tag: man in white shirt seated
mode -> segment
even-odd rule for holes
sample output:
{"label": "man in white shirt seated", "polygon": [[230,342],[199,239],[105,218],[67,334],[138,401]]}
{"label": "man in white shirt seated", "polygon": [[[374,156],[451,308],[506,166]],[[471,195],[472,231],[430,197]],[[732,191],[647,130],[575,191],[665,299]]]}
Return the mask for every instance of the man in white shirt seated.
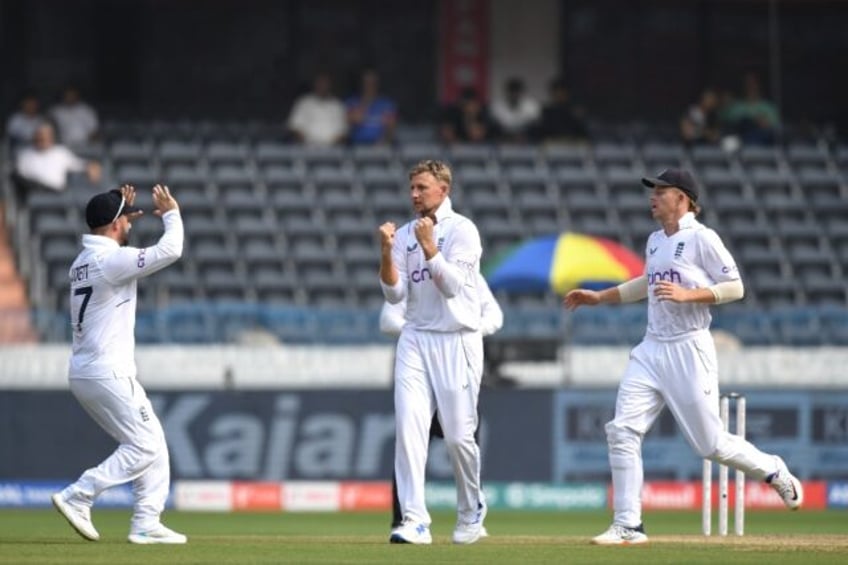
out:
{"label": "man in white shirt seated", "polygon": [[297,140],[308,145],[319,146],[332,146],[343,141],[348,132],[347,113],[344,104],[332,94],[332,82],[330,76],[326,73],[320,73],[315,77],[313,91],[303,95],[296,100],[288,120],[288,127]]}
{"label": "man in white shirt seated", "polygon": [[76,155],[66,147],[55,143],[55,135],[53,127],[48,123],[43,123],[36,129],[33,139],[33,146],[20,151],[16,159],[16,180],[20,190],[25,194],[28,190],[41,188],[58,192],[66,189],[68,174],[72,172],[86,172],[89,181],[95,184],[99,182],[101,175],[101,169],[99,164],[95,162],[87,162]]}
{"label": "man in white shirt seated", "polygon": [[78,88],[69,85],[64,91],[62,100],[50,110],[50,117],[56,124],[61,143],[72,146],[84,144],[90,141],[97,133],[99,126],[98,116],[93,108],[81,100]]}
{"label": "man in white shirt seated", "polygon": [[503,96],[492,103],[492,115],[500,130],[503,142],[522,143],[528,141],[529,133],[541,116],[541,105],[526,92],[524,81],[514,76],[506,82]]}

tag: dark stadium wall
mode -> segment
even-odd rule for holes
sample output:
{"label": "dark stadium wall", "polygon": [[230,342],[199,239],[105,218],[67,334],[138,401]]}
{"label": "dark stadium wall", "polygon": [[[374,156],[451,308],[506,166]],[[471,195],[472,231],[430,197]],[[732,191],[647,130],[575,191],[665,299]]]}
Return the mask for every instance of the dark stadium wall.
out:
{"label": "dark stadium wall", "polygon": [[[848,94],[848,77],[835,70],[844,68],[848,49],[848,34],[843,33],[848,16],[848,2],[784,0],[772,3],[767,1],[657,0],[562,0],[560,56],[562,74],[572,86],[576,97],[585,102],[592,114],[603,119],[631,121],[635,118],[675,121],[706,85],[740,92],[745,71],[758,73],[767,96],[780,99],[784,116],[791,121],[833,122],[844,125],[848,120],[843,102]],[[777,20],[771,21],[770,10],[775,5]]]}
{"label": "dark stadium wall", "polygon": [[[438,45],[442,35],[438,16],[439,0],[397,2],[326,0],[135,0],[120,2],[105,0],[1,0],[0,5],[0,60],[5,78],[0,83],[0,106],[8,116],[23,89],[33,88],[51,103],[64,83],[74,81],[108,115],[147,117],[282,118],[316,69],[326,67],[334,73],[340,93],[350,93],[353,75],[363,64],[375,65],[382,75],[385,90],[398,100],[403,120],[420,122],[432,117],[437,107]],[[844,24],[848,19],[848,2],[784,0],[774,3],[763,0],[715,1],[705,0],[557,0],[559,38],[550,57],[592,116],[604,120],[674,120],[706,84],[738,90],[743,72],[751,69],[761,74],[769,96],[779,96],[787,119],[848,123],[848,79],[842,71],[848,50]],[[503,76],[520,57],[503,59],[499,54],[533,43],[526,28],[516,25],[516,35],[494,37],[491,77]],[[770,9],[777,6],[777,27],[771,27]],[[492,5],[500,10],[507,4],[496,0]],[[527,11],[527,6],[515,2],[516,10]],[[530,77],[535,91],[539,77]]]}

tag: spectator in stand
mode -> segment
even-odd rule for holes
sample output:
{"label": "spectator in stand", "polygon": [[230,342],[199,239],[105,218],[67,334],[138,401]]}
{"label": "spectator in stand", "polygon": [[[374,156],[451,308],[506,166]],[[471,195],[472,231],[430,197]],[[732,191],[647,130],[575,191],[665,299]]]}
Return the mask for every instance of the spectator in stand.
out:
{"label": "spectator in stand", "polygon": [[524,81],[516,77],[512,77],[505,82],[504,96],[496,100],[492,106],[492,115],[500,130],[502,140],[517,143],[528,142],[531,129],[535,127],[541,115],[541,109],[539,103],[526,92]]}
{"label": "spectator in stand", "polygon": [[85,161],[76,155],[66,147],[55,142],[55,135],[53,126],[44,121],[36,130],[33,139],[33,146],[25,148],[18,153],[16,160],[16,165],[14,174],[21,202],[25,201],[27,192],[34,189],[45,189],[58,192],[66,188],[68,172],[85,172],[90,182],[94,184],[99,182],[101,175],[101,168],[99,163]]}
{"label": "spectator in stand", "polygon": [[441,119],[439,132],[441,140],[446,143],[467,142],[465,143],[484,142],[491,140],[495,134],[496,127],[491,118],[487,107],[479,98],[475,88],[470,86],[462,89],[458,102],[445,108]]}
{"label": "spectator in stand", "polygon": [[680,120],[680,132],[682,140],[687,144],[716,143],[720,140],[721,136],[719,125],[719,96],[715,89],[707,88],[701,94],[697,103],[691,105]]}
{"label": "spectator in stand", "polygon": [[345,139],[347,132],[347,118],[344,104],[332,94],[332,80],[329,74],[325,72],[319,72],[315,77],[312,92],[304,94],[295,101],[288,122],[288,126],[295,138],[299,141],[308,145],[319,146],[330,146],[338,144]]}
{"label": "spectator in stand", "polygon": [[747,73],[744,79],[744,94],[742,98],[733,102],[727,109],[726,118],[731,128],[739,137],[742,144],[767,145],[775,143],[780,123],[778,109],[774,103],[762,97],[760,83],[756,73]]}
{"label": "spectator in stand", "polygon": [[22,96],[19,106],[19,109],[9,117],[6,127],[6,134],[10,142],[12,150],[16,151],[32,142],[36,129],[45,121],[45,117],[40,113],[40,105],[37,97],[34,93],[28,92]]}
{"label": "spectator in stand", "polygon": [[71,84],[64,89],[61,101],[50,109],[50,117],[55,122],[59,139],[61,143],[69,146],[82,145],[95,138],[99,128],[99,121],[96,111],[88,104],[82,100],[79,89]]}
{"label": "spectator in stand", "polygon": [[349,136],[351,143],[359,145],[369,145],[392,142],[397,119],[396,105],[393,100],[379,93],[379,77],[375,69],[368,68],[363,71],[361,77],[360,94],[349,97],[346,101]]}
{"label": "spectator in stand", "polygon": [[538,123],[537,134],[538,138],[543,141],[556,143],[583,142],[587,141],[589,136],[585,116],[585,110],[573,102],[568,87],[562,78],[556,77],[549,83],[549,102],[542,108],[542,116]]}

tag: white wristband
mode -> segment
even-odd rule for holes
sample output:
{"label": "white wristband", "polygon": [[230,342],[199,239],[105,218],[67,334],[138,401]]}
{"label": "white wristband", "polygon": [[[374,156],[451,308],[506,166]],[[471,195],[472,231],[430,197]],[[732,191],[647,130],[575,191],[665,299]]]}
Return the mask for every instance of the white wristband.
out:
{"label": "white wristband", "polygon": [[647,278],[645,275],[632,279],[617,286],[619,292],[620,300],[623,303],[637,302],[646,298],[648,293],[648,287]]}
{"label": "white wristband", "polygon": [[715,304],[723,304],[739,300],[744,297],[744,287],[742,282],[739,278],[735,280],[726,281],[712,285],[707,289],[711,291],[715,298]]}

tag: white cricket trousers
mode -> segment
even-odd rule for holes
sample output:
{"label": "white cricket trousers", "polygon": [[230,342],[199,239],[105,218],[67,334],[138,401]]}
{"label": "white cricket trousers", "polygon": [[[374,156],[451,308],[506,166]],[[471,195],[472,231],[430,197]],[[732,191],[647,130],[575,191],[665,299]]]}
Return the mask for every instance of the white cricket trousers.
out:
{"label": "white cricket trousers", "polygon": [[139,532],[149,530],[159,524],[159,518],[164,509],[169,491],[170,477],[169,456],[163,429],[141,384],[134,378],[121,378],[85,379],[69,379],[70,389],[81,405],[97,424],[120,444],[110,456],[97,466],[86,470],[79,479],[64,491],[67,496],[80,498],[90,505],[103,490],[128,482],[133,481],[134,511],[131,522],[131,532]]}
{"label": "white cricket trousers", "polygon": [[642,441],[664,406],[668,406],[687,441],[699,456],[742,471],[755,480],[762,480],[778,469],[774,456],[763,453],[749,442],[724,430],[720,419],[717,359],[714,343],[708,330],[673,341],[661,341],[648,337],[632,350],[629,362],[618,389],[614,419],[605,426],[608,445],[613,487],[614,523],[629,527],[641,525],[641,493],[643,484]]}
{"label": "white cricket trousers", "polygon": [[458,332],[446,333],[415,330],[407,327],[402,332],[398,342],[395,364],[395,389],[394,394],[396,429],[395,462],[398,495],[403,519],[428,525],[432,522],[425,503],[425,470],[428,451],[431,420],[436,409],[444,432],[444,441],[452,462],[456,484],[458,522],[471,523],[484,499],[480,480],[481,456],[474,435],[478,422],[477,406],[482,375],[483,359],[482,335],[478,332]]}

